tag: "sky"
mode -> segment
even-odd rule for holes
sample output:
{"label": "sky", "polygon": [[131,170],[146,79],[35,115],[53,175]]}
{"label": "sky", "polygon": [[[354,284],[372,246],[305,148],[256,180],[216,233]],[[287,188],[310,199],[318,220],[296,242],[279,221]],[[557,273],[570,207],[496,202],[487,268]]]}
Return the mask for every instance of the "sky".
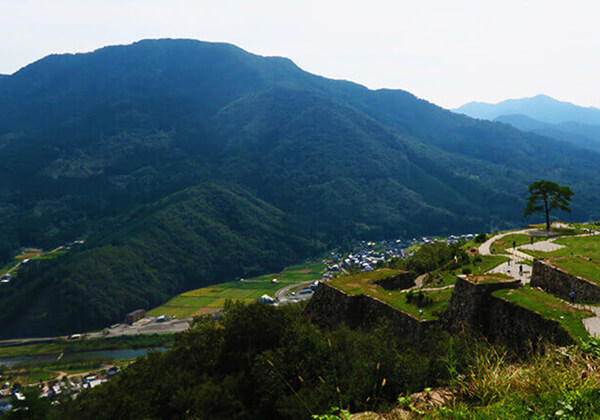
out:
{"label": "sky", "polygon": [[403,89],[446,108],[453,108],[474,100],[494,103],[509,98],[529,97],[542,93],[584,106],[600,106],[600,2],[589,0],[507,0],[499,1],[477,0],[360,0],[210,0],[0,0],[0,74],[11,74],[26,65],[51,53],[86,52],[108,45],[125,44],[147,38],[189,38],[232,43],[256,54],[288,57],[304,70],[331,78],[351,80],[373,89],[384,88]]}

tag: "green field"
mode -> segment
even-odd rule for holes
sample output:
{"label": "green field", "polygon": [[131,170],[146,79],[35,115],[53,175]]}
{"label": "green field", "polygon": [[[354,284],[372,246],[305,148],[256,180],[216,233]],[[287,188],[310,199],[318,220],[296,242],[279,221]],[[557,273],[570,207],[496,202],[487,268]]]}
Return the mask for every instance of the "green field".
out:
{"label": "green field", "polygon": [[9,273],[13,276],[17,274],[20,266],[24,260],[47,260],[55,258],[68,252],[68,249],[56,249],[51,251],[45,252],[43,250],[34,248],[27,248],[14,257],[14,261],[10,262],[0,269],[0,275],[5,275],[3,274]]}
{"label": "green field", "polygon": [[515,303],[523,307],[534,311],[546,318],[558,321],[573,337],[582,339],[589,337],[581,320],[594,315],[591,312],[577,309],[570,306],[564,301],[540,290],[526,286],[516,289],[505,289],[494,292],[493,296]]}
{"label": "green field", "polygon": [[580,236],[562,237],[555,240],[553,243],[566,246],[564,248],[550,252],[536,251],[523,249],[522,251],[527,253],[537,258],[545,258],[561,256],[580,255],[595,260],[600,261],[600,235],[594,235],[592,236]]}
{"label": "green field", "polygon": [[585,278],[598,284],[600,284],[600,264],[596,262],[592,262],[575,256],[573,257],[568,257],[552,260],[552,264],[574,275]]}
{"label": "green field", "polygon": [[[575,275],[600,283],[600,265],[596,262],[600,260],[600,235],[595,235],[591,236],[587,236],[565,237],[556,239],[554,243],[566,246],[556,251],[548,252],[525,250],[521,250],[537,258],[564,257],[569,257],[553,261],[553,264]],[[575,256],[582,256],[595,261],[587,261]]]}
{"label": "green field", "polygon": [[[167,315],[185,318],[217,312],[223,308],[226,300],[236,300],[251,303],[265,294],[273,297],[276,291],[288,285],[320,279],[325,268],[323,262],[312,262],[289,267],[278,273],[264,275],[244,280],[218,284],[189,291],[176,296],[164,304],[147,312],[152,316]],[[276,278],[278,283],[271,283]]]}
{"label": "green field", "polygon": [[382,269],[366,273],[359,273],[351,275],[338,277],[330,281],[328,284],[341,290],[351,295],[364,294],[381,300],[421,320],[433,320],[438,319],[440,313],[445,310],[452,294],[452,288],[424,292],[425,295],[433,300],[432,304],[420,308],[415,304],[407,302],[407,291],[394,291],[386,290],[380,286],[376,285],[374,282],[400,273],[400,271],[391,269]]}

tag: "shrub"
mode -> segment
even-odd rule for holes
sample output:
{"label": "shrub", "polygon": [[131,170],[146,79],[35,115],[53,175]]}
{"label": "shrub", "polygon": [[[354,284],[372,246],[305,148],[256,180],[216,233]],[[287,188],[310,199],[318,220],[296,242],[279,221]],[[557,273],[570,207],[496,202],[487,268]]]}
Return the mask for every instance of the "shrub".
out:
{"label": "shrub", "polygon": [[487,237],[488,236],[484,233],[480,233],[474,238],[474,242],[477,243],[482,243],[486,241]]}

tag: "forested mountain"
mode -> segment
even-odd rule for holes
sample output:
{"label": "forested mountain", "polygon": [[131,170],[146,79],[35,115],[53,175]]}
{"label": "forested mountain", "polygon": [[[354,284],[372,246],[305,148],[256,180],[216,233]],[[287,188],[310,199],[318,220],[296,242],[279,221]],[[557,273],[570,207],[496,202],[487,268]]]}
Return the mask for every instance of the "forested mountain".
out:
{"label": "forested mountain", "polygon": [[597,152],[600,152],[600,125],[589,125],[572,122],[565,122],[553,124],[541,122],[523,115],[502,115],[494,119],[494,121],[503,122],[512,126],[520,130],[530,132],[560,140],[569,142],[577,146]]}
{"label": "forested mountain", "polygon": [[567,102],[557,100],[546,95],[539,95],[529,98],[509,99],[496,104],[492,104],[481,102],[470,102],[454,110],[455,112],[467,115],[475,118],[493,120],[503,115],[522,115],[545,123],[556,124],[570,122],[588,125],[600,125],[600,109],[595,107],[583,107]]}
{"label": "forested mountain", "polygon": [[473,102],[463,105],[453,111],[475,118],[497,121],[509,124],[518,129],[559,140],[568,142],[576,146],[600,153],[600,109],[592,107],[582,107],[566,102],[558,101],[545,95],[539,95],[531,98],[511,99],[495,104],[491,104],[479,102]]}
{"label": "forested mountain", "polygon": [[185,40],[148,40],[125,46],[106,47],[92,53],[49,56],[0,80],[0,159],[4,166],[0,184],[0,256],[6,261],[20,245],[50,247],[85,236],[87,245],[70,255],[27,267],[13,284],[0,292],[2,334],[67,332],[114,323],[128,310],[157,305],[179,290],[282,267],[286,263],[314,254],[345,239],[396,237],[402,235],[449,233],[511,227],[523,223],[522,210],[528,184],[541,177],[570,185],[575,192],[573,218],[582,219],[600,217],[599,155],[554,140],[519,131],[504,124],[475,120],[447,111],[402,91],[369,89],[349,82],[330,80],[304,72],[287,59],[256,56],[231,45]]}

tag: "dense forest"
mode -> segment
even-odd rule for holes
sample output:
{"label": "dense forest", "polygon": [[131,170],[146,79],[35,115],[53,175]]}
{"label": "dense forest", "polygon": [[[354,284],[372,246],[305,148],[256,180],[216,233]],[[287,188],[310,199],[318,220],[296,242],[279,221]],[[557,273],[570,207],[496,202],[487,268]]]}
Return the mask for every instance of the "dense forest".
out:
{"label": "dense forest", "polygon": [[199,318],[193,328],[177,337],[173,349],[163,354],[154,353],[130,366],[119,376],[105,385],[82,393],[76,400],[65,401],[45,414],[49,418],[74,419],[140,419],[192,418],[203,419],[307,419],[313,414],[326,413],[332,406],[347,407],[353,411],[386,409],[395,405],[398,395],[419,391],[424,388],[443,384],[463,371],[476,354],[475,342],[465,337],[451,337],[441,332],[416,346],[395,331],[392,326],[384,322],[371,331],[351,330],[343,327],[330,331],[321,330],[300,314],[301,308],[294,304],[280,308],[259,304],[230,304],[220,320]]}
{"label": "dense forest", "polygon": [[256,56],[231,45],[185,40],[148,40],[125,46],[107,47],[91,53],[52,55],[0,79],[0,159],[4,164],[0,182],[0,260],[7,263],[21,246],[50,248],[84,237],[87,244],[69,255],[25,268],[14,283],[0,291],[0,336],[36,333],[63,333],[110,324],[130,310],[155,305],[187,287],[195,287],[279,268],[347,240],[482,231],[522,225],[522,205],[531,179],[550,178],[577,191],[572,207],[574,219],[600,218],[600,181],[596,176],[600,155],[551,139],[517,131],[505,125],[475,120],[451,113],[403,91],[369,89],[349,82],[330,80],[304,72],[285,58]]}
{"label": "dense forest", "polygon": [[[108,235],[90,235],[88,248],[82,251],[69,253],[50,263],[46,261],[32,261],[21,268],[16,283],[0,290],[0,304],[4,309],[0,315],[0,322],[6,325],[5,334],[26,336],[42,331],[61,331],[70,333],[89,328],[102,328],[112,321],[122,319],[123,308],[150,308],[158,305],[180,291],[202,284],[231,279],[242,274],[257,275],[265,270],[276,272],[307,254],[323,252],[323,244],[307,242],[286,228],[280,211],[238,190],[209,184],[182,191],[138,210],[127,217],[111,221]],[[32,303],[31,295],[38,299]]]}
{"label": "dense forest", "polygon": [[[27,390],[25,401],[15,401],[16,410],[7,415],[7,419],[239,419],[348,419],[349,413],[397,411],[387,418],[464,419],[571,419],[596,418],[600,395],[597,385],[600,362],[600,343],[595,339],[580,347],[559,348],[546,347],[543,352],[510,353],[483,340],[463,333],[454,336],[440,331],[431,331],[423,342],[409,341],[384,319],[368,330],[352,330],[342,326],[329,330],[318,328],[302,315],[301,305],[290,305],[278,308],[269,305],[229,303],[221,319],[199,318],[191,329],[177,336],[173,347],[170,351],[139,359],[105,385],[83,391],[76,399],[62,395],[54,405],[46,398],[37,398],[35,390]],[[435,403],[431,395],[439,390],[447,397]]]}

